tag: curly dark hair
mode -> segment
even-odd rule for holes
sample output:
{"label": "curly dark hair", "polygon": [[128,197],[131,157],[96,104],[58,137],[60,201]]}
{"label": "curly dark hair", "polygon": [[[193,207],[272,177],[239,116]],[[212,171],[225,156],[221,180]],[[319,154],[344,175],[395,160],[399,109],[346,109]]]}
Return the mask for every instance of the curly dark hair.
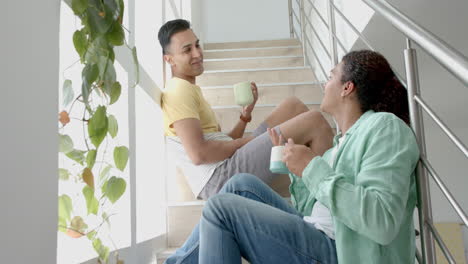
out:
{"label": "curly dark hair", "polygon": [[345,55],[342,60],[343,64],[342,69],[343,74],[341,80],[343,82],[351,81],[356,86],[358,99],[361,106],[362,113],[368,110],[373,110],[377,112],[389,112],[394,114],[404,121],[405,123],[410,124],[407,92],[405,88],[396,77],[387,60],[380,53],[368,50],[360,50],[358,51],[353,51]]}

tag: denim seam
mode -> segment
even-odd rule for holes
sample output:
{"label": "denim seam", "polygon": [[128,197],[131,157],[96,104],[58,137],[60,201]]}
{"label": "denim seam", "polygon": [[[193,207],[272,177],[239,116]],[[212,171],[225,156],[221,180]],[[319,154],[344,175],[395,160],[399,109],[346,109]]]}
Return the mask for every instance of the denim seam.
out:
{"label": "denim seam", "polygon": [[180,264],[192,254],[195,250],[195,249],[199,247],[199,242],[195,242],[197,243],[185,254],[186,255],[182,257],[177,263],[178,264]]}
{"label": "denim seam", "polygon": [[[321,263],[322,262],[318,260],[308,254],[301,252],[295,248],[292,247],[288,245],[286,245],[279,241],[275,239],[277,242],[278,243],[286,247],[291,248],[296,252],[306,257],[308,257],[312,259],[317,262]],[[262,197],[257,193],[251,190],[247,190],[244,189],[240,190],[235,190],[233,191],[237,194],[236,192],[248,192],[256,196],[266,204],[267,204],[264,198]],[[252,228],[255,230],[267,236],[271,237],[269,234],[265,233],[262,231],[255,228]]]}
{"label": "denim seam", "polygon": [[297,253],[305,257],[307,257],[319,263],[321,263],[321,261],[317,260],[317,259],[310,255],[300,251],[296,248],[286,244],[279,240],[273,237],[269,234],[266,233],[261,230],[251,227],[251,228],[260,233],[264,235],[265,236],[269,237],[274,241],[283,246],[288,248]]}

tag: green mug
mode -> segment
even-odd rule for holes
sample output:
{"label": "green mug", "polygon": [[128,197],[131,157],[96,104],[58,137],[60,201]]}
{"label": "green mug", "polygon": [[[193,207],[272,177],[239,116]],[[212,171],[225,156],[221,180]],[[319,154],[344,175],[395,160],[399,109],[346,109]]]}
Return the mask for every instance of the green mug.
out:
{"label": "green mug", "polygon": [[239,82],[241,83],[234,84],[233,89],[234,87],[234,92],[235,102],[237,105],[244,106],[250,105],[254,100],[253,93],[252,95],[251,83],[249,82]]}

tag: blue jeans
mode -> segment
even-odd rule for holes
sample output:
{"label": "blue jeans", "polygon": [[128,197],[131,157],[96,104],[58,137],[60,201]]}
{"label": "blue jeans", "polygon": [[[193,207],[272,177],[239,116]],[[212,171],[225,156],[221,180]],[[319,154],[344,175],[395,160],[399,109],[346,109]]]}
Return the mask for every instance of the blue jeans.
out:
{"label": "blue jeans", "polygon": [[165,264],[190,264],[195,263],[212,264],[220,264],[241,263],[241,256],[253,264],[295,263],[299,264],[326,263],[337,263],[335,242],[311,224],[304,221],[301,214],[297,211],[269,187],[255,176],[248,174],[237,174],[227,182],[218,194],[209,199],[204,207],[201,220],[182,247],[166,260]]}

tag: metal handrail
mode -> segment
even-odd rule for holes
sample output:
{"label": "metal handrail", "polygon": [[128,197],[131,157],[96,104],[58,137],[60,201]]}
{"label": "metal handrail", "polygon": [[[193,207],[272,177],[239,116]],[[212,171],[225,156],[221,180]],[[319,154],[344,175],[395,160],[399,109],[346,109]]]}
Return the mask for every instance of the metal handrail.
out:
{"label": "metal handrail", "polygon": [[339,9],[332,3],[332,5],[334,9],[350,27],[358,36],[370,50],[375,51],[375,50],[365,36],[360,32],[359,31]]}
{"label": "metal handrail", "polygon": [[456,264],[455,260],[454,259],[449,250],[443,241],[440,235],[434,225],[430,222],[426,222],[432,234],[433,234],[436,241],[447,260],[450,264]]}
{"label": "metal handrail", "polygon": [[424,28],[416,23],[393,6],[384,0],[363,0],[367,5],[386,18],[394,26],[420,46],[425,52],[461,81],[466,86],[468,86],[468,59],[461,53],[452,47],[447,43]]}
{"label": "metal handrail", "polygon": [[452,141],[460,151],[462,151],[464,155],[468,158],[468,152],[467,148],[458,138],[447,126],[435,113],[424,101],[420,96],[415,96],[414,99],[429,115],[446,134]]}
{"label": "metal handrail", "polygon": [[450,204],[454,209],[458,215],[462,220],[465,226],[468,226],[468,217],[467,215],[462,208],[455,199],[446,186],[443,182],[438,174],[427,159],[426,157],[422,156],[421,159],[423,165],[428,171],[436,183],[439,188],[447,199]]}
{"label": "metal handrail", "polygon": [[318,16],[324,24],[328,30],[329,28],[329,26],[325,19],[324,19],[320,13],[316,8],[315,5],[310,1],[312,0],[307,0]]}
{"label": "metal handrail", "polygon": [[310,27],[312,31],[315,35],[319,41],[319,42],[326,53],[329,58],[330,56],[330,54],[324,43],[322,41],[319,35],[316,31],[312,24],[307,16],[306,15],[306,20]]}

